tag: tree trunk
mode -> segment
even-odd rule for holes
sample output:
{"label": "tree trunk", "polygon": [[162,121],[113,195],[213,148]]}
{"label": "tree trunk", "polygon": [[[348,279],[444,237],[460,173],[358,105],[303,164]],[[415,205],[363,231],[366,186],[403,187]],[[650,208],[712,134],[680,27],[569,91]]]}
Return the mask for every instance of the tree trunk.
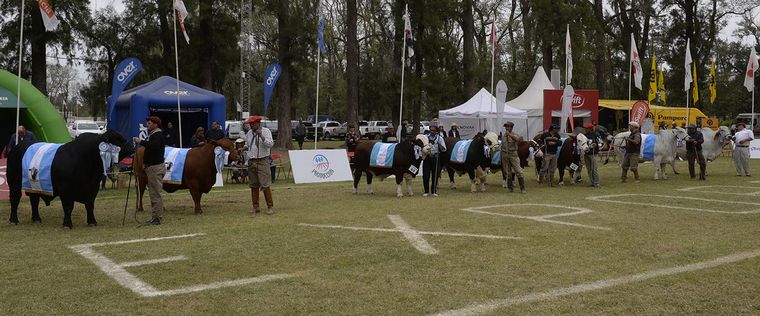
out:
{"label": "tree trunk", "polygon": [[606,26],[604,25],[605,21],[603,7],[603,0],[594,0],[594,5],[593,10],[598,24],[595,31],[595,35],[597,42],[594,60],[594,63],[596,75],[596,88],[599,92],[599,98],[605,98],[606,96],[607,84],[606,83],[608,76],[606,75],[607,67],[607,44],[604,29]]}
{"label": "tree trunk", "polygon": [[465,97],[472,96],[477,91],[474,67],[474,30],[473,7],[472,0],[462,0],[463,10],[462,22],[463,40],[463,56],[464,78],[464,91]]}
{"label": "tree trunk", "polygon": [[359,55],[359,49],[357,37],[357,4],[356,0],[346,0],[347,9],[346,18],[346,43],[345,47],[346,51],[346,83],[347,87],[346,94],[346,110],[345,117],[348,123],[358,127],[359,80],[358,79]]}
{"label": "tree trunk", "polygon": [[176,23],[176,21],[169,21],[168,16],[172,16],[172,4],[170,1],[156,0],[158,5],[159,26],[161,34],[160,36],[162,43],[162,48],[163,60],[161,74],[176,74],[175,68],[174,53],[172,50],[174,48],[173,33],[173,27],[172,22]]}
{"label": "tree trunk", "polygon": [[34,5],[31,10],[32,24],[31,34],[29,34],[31,45],[31,70],[32,78],[31,83],[44,95],[48,95],[47,89],[46,46],[46,33],[40,10]]}
{"label": "tree trunk", "polygon": [[204,62],[201,62],[201,74],[200,87],[209,90],[213,90],[213,73],[215,57],[214,56],[214,36],[212,35],[213,15],[213,1],[205,0],[201,0],[199,3],[200,26],[199,30],[200,38],[204,39],[199,48],[200,55]]}
{"label": "tree trunk", "polygon": [[426,37],[425,34],[426,24],[425,26],[424,12],[425,4],[423,0],[418,0],[414,2],[414,7],[413,11],[417,14],[417,35],[415,38],[414,52],[416,76],[415,80],[416,84],[409,86],[415,91],[413,100],[412,113],[412,119],[415,124],[415,128],[413,128],[418,130],[412,133],[419,133],[419,124],[421,112],[421,97],[423,94],[422,82],[423,74],[424,55],[426,46],[424,46]]}
{"label": "tree trunk", "polygon": [[553,65],[553,60],[552,51],[553,51],[551,43],[546,39],[544,41],[543,39],[542,49],[543,65],[544,69],[547,73],[548,76],[551,76],[551,72]]}
{"label": "tree trunk", "polygon": [[291,75],[291,58],[290,51],[291,37],[289,25],[289,0],[279,0],[278,19],[278,30],[279,58],[282,70],[278,83],[278,109],[277,113],[278,125],[278,136],[275,145],[280,148],[292,149],[291,134]]}

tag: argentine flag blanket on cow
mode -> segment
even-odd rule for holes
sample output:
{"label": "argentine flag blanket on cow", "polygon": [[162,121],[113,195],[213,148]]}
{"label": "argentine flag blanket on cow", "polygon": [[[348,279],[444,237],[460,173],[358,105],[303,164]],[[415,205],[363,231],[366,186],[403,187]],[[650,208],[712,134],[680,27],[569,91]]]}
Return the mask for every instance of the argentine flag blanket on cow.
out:
{"label": "argentine flag blanket on cow", "polygon": [[393,168],[394,155],[397,143],[375,143],[372,149],[370,157],[370,167]]}
{"label": "argentine flag blanket on cow", "polygon": [[472,140],[460,140],[454,144],[450,158],[450,161],[456,163],[465,163],[467,156]]}
{"label": "argentine flag blanket on cow", "polygon": [[162,181],[163,183],[176,184],[182,184],[183,173],[187,154],[190,149],[184,148],[165,147],[164,159],[167,167],[167,170]]}
{"label": "argentine flag blanket on cow", "polygon": [[51,172],[53,160],[57,151],[62,144],[45,143],[41,142],[30,145],[22,158],[22,189],[29,193],[36,193],[48,195],[53,195],[53,191],[52,172]]}
{"label": "argentine flag blanket on cow", "polygon": [[501,164],[500,158],[501,154],[501,152],[502,151],[498,150],[492,155],[491,161],[491,165],[496,165],[500,166]]}
{"label": "argentine flag blanket on cow", "polygon": [[641,158],[647,160],[653,160],[657,135],[653,134],[641,134]]}

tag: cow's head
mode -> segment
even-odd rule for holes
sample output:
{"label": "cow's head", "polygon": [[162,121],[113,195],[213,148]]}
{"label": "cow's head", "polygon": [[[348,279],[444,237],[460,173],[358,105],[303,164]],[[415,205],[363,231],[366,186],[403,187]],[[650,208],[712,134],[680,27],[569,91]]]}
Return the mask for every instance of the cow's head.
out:
{"label": "cow's head", "polygon": [[235,144],[230,140],[226,138],[221,138],[223,139],[215,140],[209,140],[209,144],[220,147],[224,150],[230,153],[229,156],[229,161],[237,161],[239,158],[238,152],[235,147]]}
{"label": "cow's head", "polygon": [[680,127],[676,127],[676,128],[670,130],[673,135],[675,135],[675,139],[677,144],[686,144],[684,143],[685,139],[689,136],[686,130]]}
{"label": "cow's head", "polygon": [[431,154],[431,150],[430,143],[426,136],[422,134],[418,134],[414,139],[410,139],[409,141],[413,146],[415,157],[415,159],[420,159],[424,160],[427,156]]}
{"label": "cow's head", "polygon": [[714,140],[718,141],[718,142],[722,148],[724,146],[731,142],[731,133],[730,129],[726,126],[720,126],[714,137]]}
{"label": "cow's head", "polygon": [[498,149],[498,145],[499,139],[497,134],[493,132],[489,132],[482,138],[484,138],[485,144],[491,151],[494,151]]}
{"label": "cow's head", "polygon": [[121,134],[116,131],[111,129],[107,129],[100,137],[100,141],[112,144],[120,148],[119,155],[119,160],[131,155],[134,153],[134,146],[131,142],[127,142],[125,138]]}

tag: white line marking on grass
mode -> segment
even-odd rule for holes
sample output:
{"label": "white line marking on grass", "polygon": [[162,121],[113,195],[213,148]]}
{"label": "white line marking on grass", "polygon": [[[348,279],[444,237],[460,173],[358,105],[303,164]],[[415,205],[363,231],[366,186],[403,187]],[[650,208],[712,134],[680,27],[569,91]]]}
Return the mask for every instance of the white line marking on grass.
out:
{"label": "white line marking on grass", "polygon": [[757,209],[745,211],[728,211],[718,210],[699,208],[685,207],[670,205],[657,204],[641,202],[633,202],[610,200],[612,198],[631,196],[642,196],[648,198],[654,197],[674,199],[693,200],[693,201],[714,202],[757,206],[759,204],[739,201],[723,200],[710,199],[694,197],[645,194],[616,194],[612,195],[594,196],[585,198],[589,200],[621,204],[636,205],[649,206],[657,208],[665,208],[685,210],[705,212],[729,214],[749,214],[760,213],[760,209]]}
{"label": "white line marking on grass", "polygon": [[[526,204],[509,204],[474,207],[462,209],[467,212],[469,212],[497,216],[510,217],[515,218],[533,220],[533,221],[556,224],[585,228],[601,230],[611,230],[611,228],[574,223],[555,220],[549,218],[572,216],[594,212],[592,210],[585,208],[564,206],[562,205],[540,204],[524,203]],[[484,211],[485,209],[500,208],[505,208],[512,206],[535,206],[570,209],[575,211],[571,212],[538,216],[527,216],[510,214],[494,212]]]}
{"label": "white line marking on grass", "polygon": [[398,215],[386,215],[389,219],[397,228],[402,234],[412,245],[416,249],[425,254],[436,254],[439,252],[434,248],[423,238],[419,232],[415,230],[406,222]]}
{"label": "white line marking on grass", "polygon": [[471,305],[458,309],[445,311],[435,314],[441,316],[477,315],[487,313],[491,313],[500,308],[508,307],[513,305],[554,299],[565,296],[597,290],[644,281],[651,279],[707,269],[755,258],[760,256],[760,249],[738,253],[706,261],[684,265],[638,273],[618,278],[602,280],[580,284],[568,287],[552,289],[548,291],[529,294],[510,298],[490,300],[485,302]]}
{"label": "white line marking on grass", "polygon": [[139,261],[125,262],[118,265],[124,268],[155,264],[171,262],[176,261],[188,260],[188,258],[184,256],[180,255],[181,256],[175,256],[157,259]]}
{"label": "white line marking on grass", "polygon": [[95,252],[92,248],[94,247],[129,244],[143,242],[167,240],[194,237],[206,235],[202,233],[183,235],[110,242],[81,244],[69,246],[70,249],[76,253],[91,261],[108,276],[114,279],[117,283],[139,295],[145,297],[165,296],[190,293],[219,288],[244,285],[254,283],[258,283],[297,276],[297,274],[278,274],[264,275],[256,277],[194,285],[182,288],[161,291],[126,270],[125,268],[139,266],[164,263],[182,260],[187,260],[188,258],[182,255],[165,258],[117,263],[102,254]]}
{"label": "white line marking on grass", "polygon": [[490,235],[478,234],[441,232],[431,231],[422,231],[414,229],[398,215],[388,215],[389,220],[397,227],[393,229],[389,228],[359,227],[335,225],[326,225],[302,223],[298,224],[298,226],[321,228],[342,229],[357,231],[365,231],[401,233],[405,239],[409,241],[415,249],[425,254],[436,254],[439,252],[429,244],[421,235],[464,237],[482,238],[491,239],[514,239],[512,240],[522,239],[522,237]]}
{"label": "white line marking on grass", "polygon": [[702,186],[688,187],[675,190],[678,191],[686,192],[707,193],[715,193],[728,195],[749,196],[760,196],[760,191],[749,192],[741,193],[737,192],[733,192],[725,190],[720,191],[714,190],[703,190],[701,189],[716,188],[728,188],[751,189],[755,188],[745,186],[727,185],[709,185],[707,186]]}

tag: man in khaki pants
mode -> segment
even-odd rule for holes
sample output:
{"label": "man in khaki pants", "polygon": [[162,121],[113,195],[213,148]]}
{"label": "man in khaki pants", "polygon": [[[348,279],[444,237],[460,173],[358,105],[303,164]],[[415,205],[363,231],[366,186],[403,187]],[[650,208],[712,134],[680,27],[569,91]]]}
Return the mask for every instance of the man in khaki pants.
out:
{"label": "man in khaki pants", "polygon": [[746,129],[745,123],[740,122],[736,124],[736,132],[733,138],[734,144],[734,150],[733,155],[735,162],[737,176],[742,176],[742,170],[746,176],[750,177],[750,152],[749,147],[750,143],[754,138],[754,134],[750,129]]}
{"label": "man in khaki pants", "polygon": [[518,134],[513,132],[514,123],[510,122],[504,123],[505,132],[502,137],[501,150],[502,175],[507,178],[507,185],[509,192],[514,192],[513,176],[516,175],[519,183],[521,193],[526,193],[523,171],[518,155],[518,143],[524,139]]}
{"label": "man in khaki pants", "polygon": [[146,140],[142,140],[138,137],[134,137],[133,141],[141,146],[145,147],[143,162],[144,166],[144,170],[147,176],[147,185],[151,202],[152,210],[152,219],[147,222],[146,225],[160,225],[161,220],[163,213],[163,204],[161,195],[163,178],[166,172],[166,167],[164,164],[164,155],[165,139],[161,129],[161,119],[155,116],[149,116],[146,123],[149,135]]}
{"label": "man in khaki pants", "polygon": [[248,149],[246,157],[248,161],[248,168],[249,186],[251,190],[252,206],[251,214],[255,215],[260,212],[259,201],[259,190],[263,191],[267,206],[267,214],[271,215],[274,213],[271,189],[271,171],[268,159],[270,155],[270,151],[274,144],[271,132],[268,128],[261,126],[261,116],[251,116],[245,123],[250,124],[251,128],[246,135],[246,145]]}

